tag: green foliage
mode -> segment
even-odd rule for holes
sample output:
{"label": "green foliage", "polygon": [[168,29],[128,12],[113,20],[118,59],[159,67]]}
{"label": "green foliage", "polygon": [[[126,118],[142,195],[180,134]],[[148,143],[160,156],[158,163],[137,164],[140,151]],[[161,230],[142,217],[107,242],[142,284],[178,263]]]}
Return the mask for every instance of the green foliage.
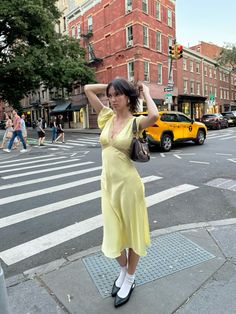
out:
{"label": "green foliage", "polygon": [[0,95],[3,99],[16,106],[22,98],[30,92],[36,90],[42,83],[47,87],[52,88],[54,87],[71,89],[75,81],[83,84],[94,81],[94,73],[88,66],[85,61],[85,50],[79,44],[79,40],[61,36],[55,32],[54,27],[60,16],[60,14],[55,6],[56,0],[0,0]]}
{"label": "green foliage", "polygon": [[236,45],[234,44],[227,44],[221,51],[218,58],[217,59],[218,63],[223,66],[230,67],[232,71],[236,73]]}

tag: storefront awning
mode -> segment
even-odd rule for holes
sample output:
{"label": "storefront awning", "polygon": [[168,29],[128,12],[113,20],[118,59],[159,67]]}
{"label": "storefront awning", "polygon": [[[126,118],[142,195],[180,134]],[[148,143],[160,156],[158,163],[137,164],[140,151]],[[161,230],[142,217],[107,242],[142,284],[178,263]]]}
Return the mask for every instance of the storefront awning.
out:
{"label": "storefront awning", "polygon": [[68,110],[68,108],[69,110],[71,106],[71,102],[69,101],[67,101],[56,105],[56,107],[50,112],[53,114],[57,113],[59,114],[64,112]]}
{"label": "storefront awning", "polygon": [[66,111],[80,111],[81,108],[86,107],[86,104],[71,104],[71,107]]}

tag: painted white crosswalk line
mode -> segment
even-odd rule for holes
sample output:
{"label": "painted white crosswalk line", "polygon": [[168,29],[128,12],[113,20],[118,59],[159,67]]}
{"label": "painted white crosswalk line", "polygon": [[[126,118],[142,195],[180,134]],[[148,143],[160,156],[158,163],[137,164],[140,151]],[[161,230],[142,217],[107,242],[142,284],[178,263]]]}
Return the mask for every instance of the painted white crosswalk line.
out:
{"label": "painted white crosswalk line", "polygon": [[70,149],[74,148],[72,146],[63,144],[61,143],[62,144],[52,143],[44,143],[45,146],[52,146],[65,148]]}
{"label": "painted white crosswalk line", "polygon": [[232,135],[231,132],[230,134],[226,134],[214,136],[211,136],[211,137],[207,135],[206,139],[209,139],[207,140],[211,139],[215,139],[218,138],[216,139],[221,138],[226,138],[231,135]]}
{"label": "painted white crosswalk line", "polygon": [[[103,169],[102,168],[100,165],[99,167],[95,167],[81,170],[65,173],[40,178],[28,180],[23,180],[25,181],[9,184],[5,184],[4,186],[0,186],[0,190],[4,190],[22,186],[30,185],[39,183],[53,180],[77,175],[95,171]],[[94,162],[89,162],[92,163]]]}
{"label": "painted white crosswalk line", "polygon": [[[99,190],[94,192],[86,194],[65,200],[56,202],[52,204],[42,206],[13,215],[5,217],[1,219],[0,220],[0,228],[1,228],[14,224],[33,218],[46,214],[53,212],[73,206],[82,204],[82,203],[93,200],[100,197],[101,195],[101,191]],[[142,178],[142,183],[147,183],[162,179],[162,177],[154,176],[150,176]]]}
{"label": "painted white crosswalk line", "polygon": [[87,145],[87,144],[91,144],[98,145],[99,143],[97,140],[96,142],[94,141],[80,140],[79,141],[69,140],[68,141],[72,146],[74,142],[75,143],[79,143]]}
{"label": "painted white crosswalk line", "polygon": [[[72,168],[74,168],[85,165],[93,162],[83,162],[85,163],[72,164],[64,166],[55,167],[48,169],[43,169],[35,171],[31,171],[27,172],[19,173],[12,175],[4,176],[1,178],[5,180],[9,179],[23,177],[28,176],[34,174],[46,173],[58,170],[62,170]],[[79,159],[73,159],[73,161],[76,160],[81,160]]]}
{"label": "painted white crosswalk line", "polygon": [[15,159],[6,161],[1,161],[1,165],[4,164],[8,164],[20,161],[20,162],[24,161],[23,162],[25,161],[39,159],[44,159],[42,158],[46,157],[44,158],[51,157],[55,156],[55,154],[50,154],[48,155],[43,155],[32,157],[19,159]]}
{"label": "painted white crosswalk line", "polygon": [[[42,162],[55,160],[67,158],[66,156],[59,157],[55,157],[55,156],[51,158],[42,158],[42,156],[40,160],[36,160],[30,161],[19,163],[11,164],[11,167],[26,165],[37,163],[41,163],[41,167],[43,164]],[[7,165],[0,166],[0,168],[9,168],[9,167],[8,163]],[[32,168],[31,166],[28,168]],[[22,169],[21,167],[20,169]]]}
{"label": "painted white crosswalk line", "polygon": [[236,134],[235,136],[229,136],[226,138],[221,138],[218,140],[223,140],[227,139],[228,140],[229,139],[236,138]]}
{"label": "painted white crosswalk line", "polygon": [[[6,173],[25,170],[28,169],[37,168],[41,168],[47,166],[53,166],[55,165],[67,163],[72,161],[71,159],[67,160],[60,161],[56,162],[46,163],[44,164],[42,159],[42,163],[39,165],[30,166],[15,168],[11,169],[13,168],[6,170],[0,170],[0,173]],[[65,156],[60,156],[62,157],[58,157],[57,159],[65,159]],[[73,159],[73,161],[78,160],[80,159]]]}
{"label": "painted white crosswalk line", "polygon": [[[15,194],[12,196],[5,197],[0,199],[0,206],[6,204],[12,203],[17,201],[24,200],[30,198],[39,196],[64,190],[71,188],[100,180],[100,176],[96,176],[94,177],[86,178],[71,182],[54,186],[53,187],[45,188],[40,190],[38,189],[34,191],[21,193],[22,194]],[[149,177],[144,178],[144,182],[148,182],[155,181],[157,177],[153,176],[149,176]]]}
{"label": "painted white crosswalk line", "polygon": [[[93,217],[66,227],[61,229],[45,235],[11,248],[4,251],[0,252],[0,257],[7,265],[11,265],[49,249],[65,242],[71,240],[100,227],[102,227],[102,215],[98,215]],[[181,194],[198,188],[198,187],[185,184],[168,190],[157,193],[153,196],[149,196],[147,199],[148,207]],[[174,193],[174,189],[178,189],[178,194]],[[170,190],[170,193],[167,192]]]}

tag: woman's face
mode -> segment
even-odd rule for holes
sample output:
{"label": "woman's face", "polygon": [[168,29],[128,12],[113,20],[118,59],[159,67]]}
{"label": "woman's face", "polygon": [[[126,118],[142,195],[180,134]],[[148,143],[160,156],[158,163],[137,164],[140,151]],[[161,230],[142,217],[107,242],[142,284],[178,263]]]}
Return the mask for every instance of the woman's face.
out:
{"label": "woman's face", "polygon": [[128,105],[128,97],[126,95],[117,93],[114,88],[115,87],[111,86],[108,92],[108,98],[111,105],[113,109],[117,111],[122,110],[125,108],[128,108],[127,103]]}

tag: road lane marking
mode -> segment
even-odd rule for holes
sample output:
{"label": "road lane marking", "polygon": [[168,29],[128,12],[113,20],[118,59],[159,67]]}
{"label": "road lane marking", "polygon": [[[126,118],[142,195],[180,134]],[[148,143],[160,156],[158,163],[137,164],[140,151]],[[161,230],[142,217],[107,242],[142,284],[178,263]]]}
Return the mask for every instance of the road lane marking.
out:
{"label": "road lane marking", "polygon": [[[10,225],[14,224],[46,214],[50,213],[73,206],[82,204],[82,203],[90,201],[100,197],[101,195],[101,191],[99,190],[94,192],[93,192],[72,198],[65,200],[42,206],[29,210],[20,213],[5,217],[0,219],[0,228],[3,228]],[[162,177],[154,176],[150,176],[142,178],[142,182],[147,183],[162,179]]]}
{"label": "road lane marking", "polygon": [[21,161],[32,160],[37,159],[41,159],[45,157],[50,157],[54,156],[55,158],[55,154],[50,154],[48,155],[42,155],[34,157],[25,158],[19,159],[10,160],[6,161],[1,161],[1,165],[3,164],[7,164],[16,162]]}
{"label": "road lane marking", "polygon": [[[8,266],[16,263],[63,243],[67,241],[71,240],[96,229],[102,227],[102,215],[98,215],[93,217],[66,227],[58,230],[24,243],[1,252],[0,253],[0,257],[4,262]],[[199,187],[187,184],[184,184],[179,186],[174,187],[147,197],[146,199],[148,208],[149,207],[164,201],[173,197],[198,188]]]}
{"label": "road lane marking", "polygon": [[[67,163],[71,162],[72,160],[68,159],[66,160],[50,163],[45,163],[44,165],[43,161],[40,162],[43,162],[39,165],[35,165],[27,167],[14,168],[12,169],[13,168],[6,170],[0,170],[0,173],[6,173],[25,170],[28,169],[37,168],[41,168],[47,166],[52,166],[60,164]],[[58,159],[63,159],[65,158],[63,155],[62,157],[58,157]],[[76,160],[80,160],[78,159],[73,159],[73,161]]]}
{"label": "road lane marking", "polygon": [[180,155],[174,154],[173,155],[173,156],[179,159],[182,159],[182,157],[178,156]]}
{"label": "road lane marking", "polygon": [[[74,168],[85,165],[89,162],[81,162],[83,163],[73,164],[65,166],[56,167],[48,169],[44,169],[40,170],[27,172],[23,173],[13,174],[15,175],[10,175],[2,177],[2,179],[9,179],[21,177],[28,176],[33,174],[37,174],[47,172],[51,172],[57,170],[61,170],[70,168]],[[73,159],[73,161],[79,160],[81,159]],[[91,163],[90,161],[89,163]],[[71,163],[71,160],[70,161]]]}
{"label": "road lane marking", "polygon": [[[44,163],[42,162],[55,160],[67,158],[65,156],[59,157],[57,156],[56,158],[55,156],[51,158],[47,158],[43,159],[42,156],[40,160],[37,160],[29,161],[22,163],[11,164],[10,168],[11,167],[19,166],[23,165],[28,164],[26,165],[37,163],[41,163],[41,167],[43,164]],[[8,163],[7,165],[0,166],[0,168],[9,168],[9,167]],[[33,166],[29,167],[32,168],[32,167]],[[22,169],[21,167],[20,169]]]}
{"label": "road lane marking", "polygon": [[189,161],[190,163],[203,164],[207,164],[207,165],[211,163],[207,162],[195,161]]}
{"label": "road lane marking", "polygon": [[[95,167],[66,173],[59,174],[51,176],[39,178],[35,179],[27,180],[20,182],[10,184],[6,184],[2,186],[0,186],[0,190],[10,189],[16,187],[24,186],[28,185],[35,184],[39,183],[53,180],[67,177],[85,173],[101,170],[102,168],[100,165],[99,167]],[[92,162],[87,162],[87,164],[94,163]]]}

